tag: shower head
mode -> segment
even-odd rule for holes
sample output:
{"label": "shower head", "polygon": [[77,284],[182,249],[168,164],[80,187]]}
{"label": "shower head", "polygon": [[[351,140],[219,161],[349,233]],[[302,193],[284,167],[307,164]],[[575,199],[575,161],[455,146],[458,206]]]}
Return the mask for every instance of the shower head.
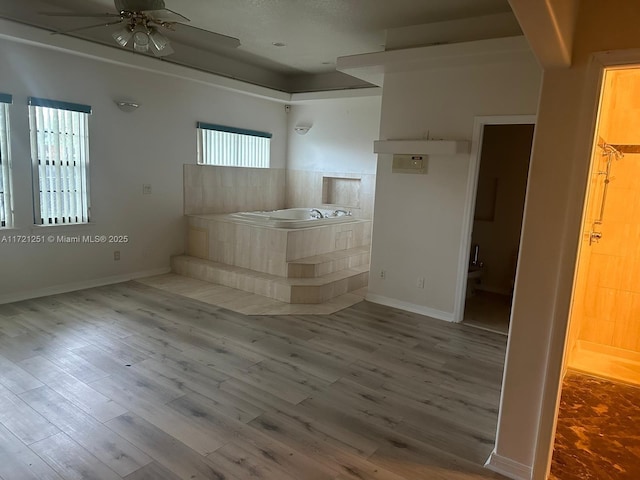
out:
{"label": "shower head", "polygon": [[615,145],[609,145],[612,147],[619,153],[622,154],[640,154],[640,145],[622,144],[619,144]]}
{"label": "shower head", "polygon": [[[629,145],[614,145],[608,144],[605,142],[601,142],[598,146],[603,149],[602,156],[608,156],[610,157],[615,156],[619,160],[624,157],[623,150],[617,147],[633,147]],[[640,146],[638,146],[638,153],[640,153]]]}

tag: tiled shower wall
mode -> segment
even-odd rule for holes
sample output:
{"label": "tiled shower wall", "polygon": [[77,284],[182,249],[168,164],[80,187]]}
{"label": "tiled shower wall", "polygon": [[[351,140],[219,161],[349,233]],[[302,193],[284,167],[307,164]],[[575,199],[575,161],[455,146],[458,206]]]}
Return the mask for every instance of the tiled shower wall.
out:
{"label": "tiled shower wall", "polygon": [[372,219],[373,213],[376,175],[372,174],[364,174],[308,171],[302,170],[286,170],[286,198],[285,202],[286,208],[303,207],[320,207],[329,209],[344,207],[351,211],[355,218]]}
{"label": "tiled shower wall", "polygon": [[[640,235],[640,154],[626,154],[621,160],[613,160],[611,167],[611,180],[607,194],[601,225],[593,225],[594,220],[599,217],[603,198],[604,175],[599,172],[605,171],[607,158],[601,155],[602,150],[598,147],[595,152],[595,163],[590,174],[587,210],[583,231],[585,240],[592,229],[602,232],[602,238],[589,246],[586,240],[580,249],[580,264],[576,281],[575,301],[573,306],[570,341],[577,340],[588,343],[590,349],[599,347],[612,353],[618,349],[616,355],[640,353],[640,250],[637,239]],[[624,71],[608,72],[598,133],[602,140],[611,144],[640,144],[638,129],[640,122],[640,72]]]}
{"label": "tiled shower wall", "polygon": [[284,208],[285,202],[285,169],[224,167],[204,165],[184,164],[184,214],[217,214],[246,211],[275,210]]}

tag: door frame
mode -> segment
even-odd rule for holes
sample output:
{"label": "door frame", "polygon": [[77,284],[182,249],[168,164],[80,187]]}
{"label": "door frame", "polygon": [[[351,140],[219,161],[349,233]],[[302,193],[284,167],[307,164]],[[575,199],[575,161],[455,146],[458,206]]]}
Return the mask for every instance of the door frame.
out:
{"label": "door frame", "polygon": [[[549,475],[553,451],[558,410],[560,399],[565,361],[566,344],[571,310],[565,316],[553,318],[549,339],[547,361],[542,390],[542,400],[531,476],[532,480],[545,480]],[[599,109],[602,92],[605,69],[613,68],[640,67],[640,48],[630,50],[608,51],[593,54],[587,69],[585,90],[583,96],[585,100],[583,120],[578,130],[584,133],[587,140],[577,147],[581,158],[589,158],[589,169],[593,154]],[[573,291],[576,278],[576,271],[580,245],[574,237],[567,240],[571,245],[566,257],[572,256],[574,264],[570,275],[563,275],[558,282],[558,288],[570,287],[571,295],[569,302],[573,302]],[[576,186],[574,181],[568,191],[582,195],[582,211],[584,210],[588,185],[586,183]],[[582,224],[576,235],[582,235]]]}
{"label": "door frame", "polygon": [[466,291],[473,225],[481,158],[484,133],[484,127],[488,125],[509,125],[536,124],[537,115],[503,115],[499,116],[475,116],[474,121],[474,126],[471,147],[463,222],[458,264],[458,269],[454,313],[454,321],[459,323],[463,320],[466,297]]}

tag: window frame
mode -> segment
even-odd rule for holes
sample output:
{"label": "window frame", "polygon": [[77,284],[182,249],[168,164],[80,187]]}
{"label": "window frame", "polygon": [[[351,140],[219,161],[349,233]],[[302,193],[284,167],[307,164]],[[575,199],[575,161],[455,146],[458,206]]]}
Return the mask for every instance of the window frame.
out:
{"label": "window frame", "polygon": [[2,111],[0,117],[0,171],[2,174],[2,193],[4,209],[2,207],[4,218],[4,226],[0,220],[0,229],[9,229],[14,227],[13,181],[12,174],[11,139],[10,112],[10,105],[14,102],[11,94],[0,93],[0,108]]}
{"label": "window frame", "polygon": [[[235,127],[201,122],[197,122],[196,126],[197,132],[197,151],[196,164],[208,166],[220,166],[242,168],[271,168],[271,145],[272,133]],[[214,163],[205,161],[205,156],[209,147],[205,143],[205,134],[209,131],[226,133],[236,135],[230,139],[239,141],[243,137],[252,137],[263,138],[268,140],[264,154],[266,155],[266,165],[254,165],[248,164],[240,158],[240,151],[238,145],[234,145],[233,157],[233,163]],[[241,148],[248,148],[244,146]]]}
{"label": "window frame", "polygon": [[[89,138],[89,117],[92,113],[92,106],[68,102],[33,97],[29,97],[28,102],[29,110],[30,141],[32,161],[32,175],[33,220],[35,225],[39,227],[84,225],[91,223],[91,212],[89,170],[90,157]],[[81,151],[78,156],[80,177],[80,199],[82,206],[76,221],[64,221],[65,216],[60,223],[58,217],[54,217],[44,218],[42,213],[40,184],[41,160],[39,155],[41,150],[38,141],[38,108],[42,108],[67,111],[82,114],[83,128],[82,137],[78,139],[78,147]],[[58,132],[59,135],[64,132]]]}

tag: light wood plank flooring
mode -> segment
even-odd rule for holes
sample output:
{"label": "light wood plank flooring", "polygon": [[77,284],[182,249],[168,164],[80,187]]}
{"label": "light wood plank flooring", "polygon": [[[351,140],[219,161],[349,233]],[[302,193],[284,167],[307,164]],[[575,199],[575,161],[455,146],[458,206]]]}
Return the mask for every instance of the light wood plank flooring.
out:
{"label": "light wood plank flooring", "polygon": [[481,467],[493,447],[506,337],[365,302],[330,315],[249,317],[136,282],[119,284],[0,306],[0,478],[4,480],[61,479],[367,480],[472,479],[502,478]]}

